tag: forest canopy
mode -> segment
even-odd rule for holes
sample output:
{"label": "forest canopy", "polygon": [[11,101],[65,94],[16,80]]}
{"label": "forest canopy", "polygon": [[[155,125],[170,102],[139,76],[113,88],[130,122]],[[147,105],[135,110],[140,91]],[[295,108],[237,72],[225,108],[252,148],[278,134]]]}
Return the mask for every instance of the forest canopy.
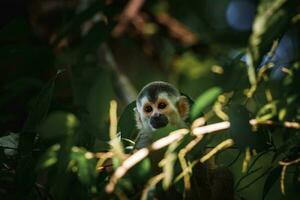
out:
{"label": "forest canopy", "polygon": [[[300,199],[300,109],[299,105],[300,69],[300,3],[296,0],[221,0],[217,1],[177,0],[43,0],[16,1],[1,1],[0,42],[1,90],[0,107],[0,199],[167,199],[236,199],[286,200]],[[170,126],[158,129],[153,134],[153,144],[140,150],[134,149],[138,132],[134,111],[137,94],[145,85],[153,81],[164,81],[172,84],[191,101],[187,127],[180,129]]]}

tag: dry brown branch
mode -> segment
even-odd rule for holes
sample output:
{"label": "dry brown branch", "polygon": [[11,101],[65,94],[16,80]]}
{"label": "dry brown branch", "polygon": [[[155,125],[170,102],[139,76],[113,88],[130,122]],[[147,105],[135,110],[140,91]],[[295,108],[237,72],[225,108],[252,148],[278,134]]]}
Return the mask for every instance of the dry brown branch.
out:
{"label": "dry brown branch", "polygon": [[280,184],[281,192],[284,196],[285,194],[285,186],[284,184],[285,174],[288,166],[299,163],[300,162],[300,158],[297,158],[297,159],[290,161],[286,162],[288,161],[279,161],[279,164],[283,166],[281,173]]}
{"label": "dry brown branch", "polygon": [[147,156],[148,156],[150,151],[154,151],[162,148],[180,139],[185,135],[189,133],[189,129],[180,129],[172,132],[167,136],[154,142],[151,146],[147,148],[143,148],[139,150],[133,154],[127,159],[122,163],[120,167],[118,167],[114,174],[112,176],[107,186],[106,185],[106,190],[109,194],[113,191],[118,180],[123,177],[128,170]]}
{"label": "dry brown branch", "polygon": [[150,190],[163,179],[165,175],[162,173],[159,174],[151,178],[148,182],[142,193],[142,195],[141,200],[146,200],[147,198],[147,197],[149,190]]}
{"label": "dry brown branch", "polygon": [[94,156],[94,157],[99,158],[99,159],[104,157],[111,158],[113,157],[113,153],[111,152],[97,152],[99,153],[95,153]]}
{"label": "dry brown branch", "polygon": [[251,154],[250,149],[248,146],[245,151],[245,155],[242,165],[242,172],[245,173],[247,172],[249,163],[250,163],[251,159]]}
{"label": "dry brown branch", "polygon": [[107,161],[107,160],[112,158],[113,154],[112,152],[107,152],[105,153],[98,153],[94,154],[94,157],[99,158],[99,159],[96,165],[96,169],[97,171],[101,171],[108,167],[111,167],[112,166],[110,162],[108,165],[104,163]]}
{"label": "dry brown branch", "polygon": [[280,183],[281,192],[284,196],[285,194],[285,187],[284,183],[285,175],[287,167],[287,165],[284,165],[281,172]]}
{"label": "dry brown branch", "polygon": [[232,139],[228,139],[224,141],[219,144],[205,155],[200,159],[200,162],[204,163],[204,162],[208,160],[213,156],[220,151],[229,147],[233,145],[234,145],[234,141]]}
{"label": "dry brown branch", "polygon": [[177,39],[183,43],[181,44],[188,45],[192,45],[196,44],[199,40],[198,36],[194,33],[189,30],[185,25],[178,21],[174,18],[165,13],[164,13],[157,15],[157,21],[168,29],[170,34],[176,39]]}
{"label": "dry brown branch", "polygon": [[255,119],[251,119],[249,122],[252,126],[261,125],[279,126],[282,126],[286,128],[300,129],[300,123],[298,122],[292,122],[286,121],[282,123],[274,122],[270,120],[262,121],[258,121]]}
{"label": "dry brown branch", "polygon": [[[123,177],[129,169],[149,155],[150,152],[158,150],[170,144],[183,138],[184,135],[188,134],[191,131],[187,129],[180,129],[172,132],[167,136],[160,139],[151,144],[148,148],[143,148],[137,151],[125,160],[112,176],[109,182],[106,187],[106,192],[110,193],[114,191],[115,186],[119,179]],[[203,162],[207,161],[210,157],[214,155],[218,152],[226,148],[231,147],[234,143],[232,139],[229,139],[224,141],[211,150],[210,152],[197,161],[194,161],[189,167],[185,168],[181,174],[176,177],[175,182],[179,180],[186,175],[197,162]],[[206,134],[222,130],[227,130],[230,126],[230,122],[226,121],[213,124],[195,128],[192,130],[192,134],[198,137],[202,136]],[[251,120],[248,122],[252,125],[260,124],[255,120]],[[287,127],[291,129],[291,126]],[[190,145],[193,146],[193,143]],[[292,127],[295,128],[295,126]]]}
{"label": "dry brown branch", "polygon": [[125,193],[119,189],[116,189],[114,192],[118,198],[118,199],[123,200],[129,200]]}
{"label": "dry brown branch", "polygon": [[145,0],[131,0],[126,6],[120,17],[120,21],[117,25],[112,32],[113,37],[117,37],[121,35],[125,30],[127,26],[133,18],[137,15]]}
{"label": "dry brown branch", "polygon": [[227,139],[219,144],[215,147],[209,152],[200,159],[198,160],[193,161],[187,168],[183,169],[183,171],[175,178],[175,182],[177,182],[183,178],[186,174],[190,172],[195,165],[199,162],[204,162],[206,161],[220,151],[225,149],[231,147],[234,143],[232,139]]}
{"label": "dry brown branch", "polygon": [[[181,165],[182,170],[183,170],[189,167],[188,166],[185,159],[186,154],[190,151],[202,140],[203,136],[204,135],[200,135],[186,145],[185,148],[184,148],[179,151],[178,158]],[[191,186],[190,183],[190,178],[189,173],[191,173],[191,169],[188,174],[187,172],[184,176],[184,182],[185,190],[189,190]]]}
{"label": "dry brown branch", "polygon": [[103,57],[105,61],[112,70],[114,77],[113,83],[114,87],[118,90],[118,97],[127,104],[133,102],[137,95],[136,89],[133,86],[131,82],[128,77],[119,70],[119,67],[115,59],[111,50],[107,44],[103,44],[100,49],[99,56]]}
{"label": "dry brown branch", "polygon": [[110,120],[110,126],[109,130],[110,138],[110,144],[112,148],[112,152],[120,159],[124,161],[126,157],[123,151],[123,146],[119,139],[117,135],[117,102],[114,100],[110,102],[110,108],[109,112]]}
{"label": "dry brown branch", "polygon": [[287,162],[285,161],[279,161],[279,164],[285,166],[287,166],[295,164],[300,162],[300,158],[298,158],[298,159]]}
{"label": "dry brown branch", "polygon": [[198,119],[194,120],[191,126],[191,128],[192,130],[198,127],[205,125],[206,121],[205,117],[199,117],[201,118],[196,118]]}
{"label": "dry brown branch", "polygon": [[230,122],[226,121],[222,122],[216,123],[215,124],[207,125],[202,127],[194,128],[192,133],[196,136],[197,136],[209,133],[218,131],[228,129],[230,126]]}

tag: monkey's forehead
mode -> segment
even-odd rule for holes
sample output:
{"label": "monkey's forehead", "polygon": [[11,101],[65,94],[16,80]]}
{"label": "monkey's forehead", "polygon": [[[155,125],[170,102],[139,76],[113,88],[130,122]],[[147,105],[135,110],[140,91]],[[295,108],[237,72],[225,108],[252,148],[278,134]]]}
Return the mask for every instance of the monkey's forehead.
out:
{"label": "monkey's forehead", "polygon": [[137,100],[141,102],[140,100],[144,97],[147,97],[148,101],[152,102],[156,102],[159,96],[165,95],[166,97],[169,96],[169,97],[173,96],[177,97],[181,95],[180,94],[178,90],[172,85],[168,83],[159,81],[155,82],[150,83],[143,88],[138,95]]}
{"label": "monkey's forehead", "polygon": [[144,105],[145,103],[150,102],[154,104],[155,103],[160,99],[164,99],[168,101],[169,103],[173,103],[177,101],[178,99],[178,97],[176,96],[171,95],[171,96],[165,92],[161,92],[161,93],[157,95],[156,99],[152,99],[147,96],[140,97],[142,98],[138,100],[140,101],[137,101],[137,104],[139,107]]}

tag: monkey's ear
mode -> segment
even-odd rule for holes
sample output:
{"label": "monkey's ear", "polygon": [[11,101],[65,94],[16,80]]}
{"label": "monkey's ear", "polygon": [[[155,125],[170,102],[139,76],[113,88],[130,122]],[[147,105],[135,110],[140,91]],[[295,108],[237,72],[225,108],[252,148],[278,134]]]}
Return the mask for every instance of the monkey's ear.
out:
{"label": "monkey's ear", "polygon": [[177,104],[177,106],[180,116],[183,120],[186,120],[188,118],[190,110],[190,106],[191,106],[189,102],[189,99],[185,96],[180,96],[180,98]]}

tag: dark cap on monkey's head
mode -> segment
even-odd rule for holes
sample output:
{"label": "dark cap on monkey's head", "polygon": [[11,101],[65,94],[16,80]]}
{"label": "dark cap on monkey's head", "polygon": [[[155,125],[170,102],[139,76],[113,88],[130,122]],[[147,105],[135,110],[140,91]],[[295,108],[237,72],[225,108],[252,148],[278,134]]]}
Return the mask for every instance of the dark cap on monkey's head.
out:
{"label": "dark cap on monkey's head", "polygon": [[139,93],[137,97],[137,101],[141,101],[141,97],[147,96],[149,100],[149,101],[154,102],[157,100],[159,94],[163,92],[165,92],[169,95],[178,96],[180,96],[180,92],[172,85],[169,83],[161,81],[154,81],[156,82],[152,82],[143,87],[143,88]]}

